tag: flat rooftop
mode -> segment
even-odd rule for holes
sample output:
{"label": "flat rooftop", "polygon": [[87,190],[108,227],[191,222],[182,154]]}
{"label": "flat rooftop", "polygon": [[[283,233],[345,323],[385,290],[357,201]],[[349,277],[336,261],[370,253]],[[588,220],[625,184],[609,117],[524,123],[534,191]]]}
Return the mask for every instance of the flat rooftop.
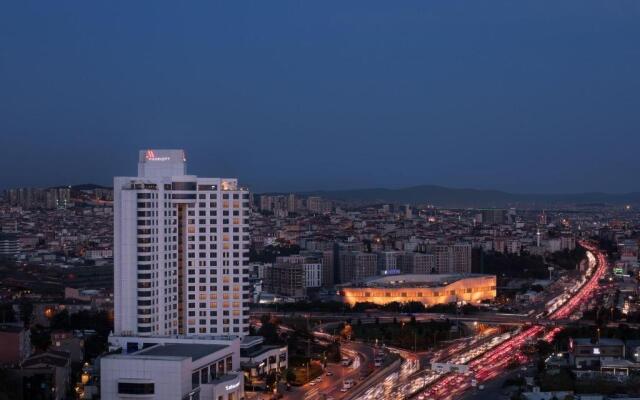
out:
{"label": "flat rooftop", "polygon": [[589,338],[574,338],[573,341],[575,345],[586,346],[595,346],[593,347],[602,346],[624,346],[624,342],[622,340],[614,338],[601,338],[597,341],[593,341]]}
{"label": "flat rooftop", "polygon": [[495,278],[495,275],[481,274],[400,274],[396,275],[378,276],[366,279],[360,282],[344,284],[340,286],[347,288],[355,288],[357,287],[364,288],[368,287],[373,288],[385,288],[438,287],[446,286],[458,281],[471,278]]}
{"label": "flat rooftop", "polygon": [[133,356],[146,356],[169,357],[181,357],[185,358],[190,357],[194,361],[228,347],[224,345],[206,344],[185,344],[181,343],[179,344],[160,344],[144,349],[130,355]]}
{"label": "flat rooftop", "polygon": [[242,338],[241,347],[242,348],[250,347],[256,345],[260,344],[264,342],[264,338],[260,336],[256,336],[248,335]]}

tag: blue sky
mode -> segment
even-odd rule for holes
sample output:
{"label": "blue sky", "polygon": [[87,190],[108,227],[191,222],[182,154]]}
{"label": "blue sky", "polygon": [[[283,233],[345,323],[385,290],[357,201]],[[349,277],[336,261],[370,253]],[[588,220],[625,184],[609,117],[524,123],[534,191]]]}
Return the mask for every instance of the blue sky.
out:
{"label": "blue sky", "polygon": [[236,176],[256,191],[388,187],[434,184],[456,187],[493,188],[519,192],[640,191],[638,152],[640,137],[640,1],[464,1],[251,1],[239,1],[5,2],[0,5],[0,186],[69,184],[88,182],[110,184],[112,176],[134,174],[138,148],[185,148],[190,172],[207,176]]}

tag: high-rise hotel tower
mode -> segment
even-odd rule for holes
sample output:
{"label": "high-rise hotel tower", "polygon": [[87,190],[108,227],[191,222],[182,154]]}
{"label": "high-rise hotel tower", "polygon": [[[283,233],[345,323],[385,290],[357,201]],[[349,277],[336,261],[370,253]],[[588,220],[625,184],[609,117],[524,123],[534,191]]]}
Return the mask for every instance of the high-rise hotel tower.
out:
{"label": "high-rise hotel tower", "polygon": [[186,174],[185,152],[181,150],[142,150],[139,155],[137,177],[114,177],[114,279],[115,335],[157,336],[166,335],[247,335],[249,327],[248,304],[249,191],[239,187],[236,179],[216,178],[204,178]]}

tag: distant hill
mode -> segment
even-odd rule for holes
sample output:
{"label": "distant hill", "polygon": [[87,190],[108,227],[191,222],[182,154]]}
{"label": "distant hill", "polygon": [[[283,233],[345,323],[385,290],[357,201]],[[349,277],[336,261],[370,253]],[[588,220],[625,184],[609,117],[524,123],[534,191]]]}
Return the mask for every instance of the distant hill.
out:
{"label": "distant hill", "polygon": [[437,206],[454,207],[526,207],[570,205],[580,206],[640,204],[640,192],[635,192],[620,194],[614,194],[597,192],[568,194],[518,194],[495,190],[488,190],[461,188],[451,188],[433,185],[421,185],[398,189],[390,189],[380,188],[307,192],[299,194],[306,195],[315,195],[334,200],[352,203],[370,204],[381,203],[404,204],[432,204]]}
{"label": "distant hill", "polygon": [[79,190],[77,191],[84,190],[105,189],[112,189],[111,187],[94,184],[90,183],[86,183],[84,184],[72,185],[71,188],[73,190]]}

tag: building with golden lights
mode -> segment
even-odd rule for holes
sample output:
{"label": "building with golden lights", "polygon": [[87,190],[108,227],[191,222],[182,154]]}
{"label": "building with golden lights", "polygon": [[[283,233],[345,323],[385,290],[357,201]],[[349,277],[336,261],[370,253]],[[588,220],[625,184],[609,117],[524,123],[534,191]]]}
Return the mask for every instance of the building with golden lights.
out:
{"label": "building with golden lights", "polygon": [[494,300],[496,295],[496,276],[480,274],[403,274],[371,278],[356,284],[349,284],[340,288],[340,294],[344,302],[353,305],[357,303],[371,302],[377,304],[385,304],[393,302],[406,302],[417,301],[429,306],[437,304],[446,304],[460,301],[468,303],[478,303],[484,300]]}

